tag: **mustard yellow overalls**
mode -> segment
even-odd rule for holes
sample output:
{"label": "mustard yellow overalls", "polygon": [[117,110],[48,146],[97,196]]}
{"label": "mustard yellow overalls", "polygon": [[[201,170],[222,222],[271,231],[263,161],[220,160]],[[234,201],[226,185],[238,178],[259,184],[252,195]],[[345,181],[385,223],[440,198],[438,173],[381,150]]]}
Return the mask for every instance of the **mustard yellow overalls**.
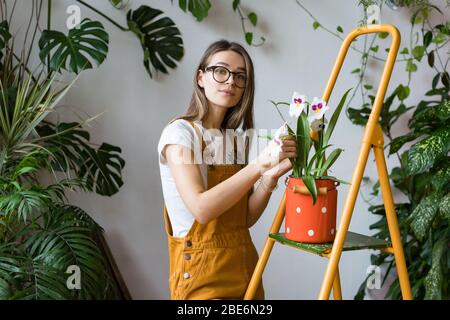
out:
{"label": "mustard yellow overalls", "polygon": [[[215,219],[206,224],[200,224],[195,220],[187,235],[182,238],[172,236],[172,229],[165,205],[164,213],[168,242],[170,266],[169,285],[172,299],[182,300],[193,299],[242,299],[244,295],[258,259],[258,255],[251,238],[247,224],[248,198],[251,192],[250,190],[231,208]],[[226,165],[208,165],[207,175],[208,189],[227,179],[242,169],[245,165],[236,164]],[[264,299],[264,291],[261,283],[254,298],[260,300]],[[202,150],[205,148],[205,143],[197,127],[190,121],[202,142]]]}

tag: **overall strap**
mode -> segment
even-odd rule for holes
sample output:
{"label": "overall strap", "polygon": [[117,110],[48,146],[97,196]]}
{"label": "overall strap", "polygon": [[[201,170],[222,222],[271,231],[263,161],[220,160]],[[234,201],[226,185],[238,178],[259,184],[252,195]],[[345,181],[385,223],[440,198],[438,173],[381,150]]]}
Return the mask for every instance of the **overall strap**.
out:
{"label": "overall strap", "polygon": [[[249,141],[249,137],[246,135],[244,135],[245,143],[245,157],[244,159],[245,163],[243,164],[247,164],[249,161],[248,156],[249,158],[249,145],[250,145]],[[238,161],[238,149],[237,136],[234,136],[234,164],[238,164],[237,159]]]}
{"label": "overall strap", "polygon": [[173,234],[172,226],[168,215],[167,209],[165,204],[164,203],[163,214],[164,212],[165,227],[166,233],[168,236],[172,236]]}
{"label": "overall strap", "polygon": [[[192,120],[187,120],[194,129],[198,136],[201,141],[202,149],[202,155],[206,145],[206,144],[199,129],[194,123]],[[250,141],[249,137],[245,134],[245,164],[249,162],[248,156],[249,158],[249,153]],[[237,164],[237,150],[238,152],[237,145],[238,147],[237,140],[237,136],[234,136],[233,142],[234,146],[234,163],[232,164]]]}

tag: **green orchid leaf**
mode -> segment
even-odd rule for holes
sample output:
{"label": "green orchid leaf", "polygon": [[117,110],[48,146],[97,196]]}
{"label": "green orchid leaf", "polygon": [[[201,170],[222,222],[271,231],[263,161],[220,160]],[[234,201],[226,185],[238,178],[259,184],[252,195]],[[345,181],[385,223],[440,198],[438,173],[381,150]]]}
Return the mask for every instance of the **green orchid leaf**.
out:
{"label": "green orchid leaf", "polygon": [[310,126],[306,115],[303,111],[299,117],[298,116],[297,123],[297,132],[296,136],[297,140],[298,160],[297,162],[302,169],[306,169],[308,164],[308,160],[309,152],[311,147]]}
{"label": "green orchid leaf", "polygon": [[145,5],[141,5],[137,10],[129,10],[127,14],[127,23],[129,28],[139,38],[144,54],[144,65],[151,78],[152,77],[151,64],[155,70],[168,74],[167,67],[172,68],[176,68],[176,62],[180,61],[184,54],[183,43],[180,32],[173,21],[167,17],[159,17],[163,12]]}
{"label": "green orchid leaf", "polygon": [[313,204],[315,204],[317,200],[317,189],[314,178],[311,176],[303,176],[302,179],[309,192],[310,192],[313,199]]}
{"label": "green orchid leaf", "polygon": [[344,94],[341,99],[332,116],[325,132],[323,139],[323,143],[324,145],[328,145],[330,139],[333,132],[342,109],[344,105],[348,94],[352,89],[348,89]]}
{"label": "green orchid leaf", "polygon": [[335,181],[340,183],[341,184],[351,185],[351,183],[344,180],[339,179],[333,176],[321,176],[321,179],[326,179]]}
{"label": "green orchid leaf", "polygon": [[39,41],[39,47],[40,49],[39,56],[41,60],[45,65],[47,59],[47,55],[50,55],[50,68],[55,71],[66,70],[71,71],[77,74],[83,70],[93,68],[91,61],[92,59],[98,67],[106,58],[108,51],[108,47],[109,37],[103,26],[100,22],[84,18],[78,26],[70,30],[67,36],[61,32],[53,30],[44,30]]}
{"label": "green orchid leaf", "polygon": [[344,150],[339,148],[332,151],[328,157],[321,167],[319,172],[319,176],[322,176],[335,162],[343,151]]}
{"label": "green orchid leaf", "polygon": [[[323,157],[323,156],[325,152],[328,147],[331,147],[331,145],[324,146],[326,147],[316,149],[316,150],[313,156],[310,160],[305,172],[305,175],[311,175],[313,165],[314,165],[315,160],[319,159],[319,158]],[[316,172],[320,172],[320,168],[317,168]],[[319,174],[320,176],[320,173]]]}

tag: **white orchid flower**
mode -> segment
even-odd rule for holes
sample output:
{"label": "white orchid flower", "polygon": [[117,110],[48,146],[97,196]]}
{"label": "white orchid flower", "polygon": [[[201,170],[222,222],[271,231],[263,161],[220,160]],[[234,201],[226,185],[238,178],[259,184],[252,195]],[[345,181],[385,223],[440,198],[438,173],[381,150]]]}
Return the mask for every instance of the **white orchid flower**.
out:
{"label": "white orchid flower", "polygon": [[289,135],[287,124],[286,122],[279,128],[278,128],[274,135],[274,137],[269,143],[270,155],[273,157],[277,156],[283,150],[281,149],[282,143],[281,138],[285,136]]}
{"label": "white orchid flower", "polygon": [[305,108],[306,107],[307,97],[296,92],[294,92],[292,96],[292,100],[289,109],[289,116],[294,117],[298,118]]}
{"label": "white orchid flower", "polygon": [[321,119],[325,113],[329,108],[324,100],[322,100],[316,97],[314,97],[312,104],[311,102],[308,118],[309,123],[311,124],[316,120]]}

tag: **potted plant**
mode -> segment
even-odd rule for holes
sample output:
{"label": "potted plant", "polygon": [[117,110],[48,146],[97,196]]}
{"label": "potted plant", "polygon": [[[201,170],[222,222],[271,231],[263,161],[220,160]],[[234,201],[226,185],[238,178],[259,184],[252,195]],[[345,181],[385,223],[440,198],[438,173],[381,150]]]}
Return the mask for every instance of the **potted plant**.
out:
{"label": "potted plant", "polygon": [[291,135],[296,137],[298,157],[291,160],[293,171],[286,181],[286,202],[285,237],[293,241],[312,243],[324,243],[333,241],[336,231],[336,225],[337,187],[342,181],[332,176],[327,173],[344,149],[336,148],[325,158],[325,152],[330,150],[330,139],[350,89],[342,97],[329,122],[325,118],[325,113],[329,108],[326,102],[316,97],[310,102],[306,96],[294,92],[291,103],[281,102],[277,103],[273,102],[283,120],[283,115],[278,109],[278,105],[289,105],[289,116],[295,119],[296,125],[295,132],[285,119],[285,125],[276,132],[274,142],[279,141],[283,135]]}

